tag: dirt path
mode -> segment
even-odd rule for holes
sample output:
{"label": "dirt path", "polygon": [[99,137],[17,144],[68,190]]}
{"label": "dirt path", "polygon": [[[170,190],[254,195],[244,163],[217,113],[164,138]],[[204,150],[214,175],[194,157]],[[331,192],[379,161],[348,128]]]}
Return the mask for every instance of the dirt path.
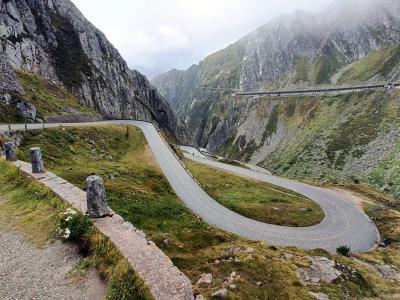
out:
{"label": "dirt path", "polygon": [[98,274],[95,270],[90,270],[85,278],[77,283],[67,277],[69,273],[74,266],[81,258],[77,253],[77,249],[72,245],[68,244],[64,244],[58,241],[42,249],[37,248],[25,241],[20,234],[0,229],[0,299],[4,300],[43,299],[82,299],[93,300],[105,298],[105,286]]}

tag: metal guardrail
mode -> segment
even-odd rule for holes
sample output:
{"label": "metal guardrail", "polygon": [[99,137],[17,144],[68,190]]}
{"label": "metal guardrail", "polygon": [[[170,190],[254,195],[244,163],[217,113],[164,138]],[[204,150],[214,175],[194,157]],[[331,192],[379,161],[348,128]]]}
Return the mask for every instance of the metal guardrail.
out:
{"label": "metal guardrail", "polygon": [[400,86],[400,83],[388,83],[384,84],[368,85],[362,86],[342,87],[324,88],[320,89],[298,90],[284,90],[280,91],[260,92],[247,92],[235,93],[234,96],[280,96],[284,95],[307,94],[331,93],[338,92],[347,92],[367,90],[380,89],[386,88],[387,89],[395,88]]}

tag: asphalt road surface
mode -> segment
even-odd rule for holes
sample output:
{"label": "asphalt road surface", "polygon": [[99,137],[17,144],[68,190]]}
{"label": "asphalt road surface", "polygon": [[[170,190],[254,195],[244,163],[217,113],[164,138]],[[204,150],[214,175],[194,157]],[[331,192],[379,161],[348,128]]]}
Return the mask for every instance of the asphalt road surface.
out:
{"label": "asphalt road surface", "polygon": [[[371,220],[351,203],[339,197],[328,190],[312,186],[295,181],[211,161],[192,156],[197,161],[277,185],[294,191],[307,197],[319,204],[325,213],[325,217],[321,223],[315,226],[298,228],[272,225],[253,220],[240,215],[222,206],[209,196],[196,182],[185,169],[169,147],[161,137],[156,128],[150,123],[139,121],[106,121],[102,122],[62,124],[64,126],[88,126],[114,124],[129,124],[141,128],[155,157],[163,172],[178,196],[190,210],[199,216],[206,222],[218,228],[252,240],[260,240],[277,246],[295,246],[306,249],[321,248],[334,252],[339,245],[348,245],[354,253],[367,251],[374,247],[379,240],[379,233]],[[43,124],[28,124],[29,129],[41,129]],[[24,129],[24,124],[20,125],[12,125],[12,129]],[[0,125],[0,131],[7,131],[9,126]],[[46,124],[45,127],[56,127],[60,124]]]}

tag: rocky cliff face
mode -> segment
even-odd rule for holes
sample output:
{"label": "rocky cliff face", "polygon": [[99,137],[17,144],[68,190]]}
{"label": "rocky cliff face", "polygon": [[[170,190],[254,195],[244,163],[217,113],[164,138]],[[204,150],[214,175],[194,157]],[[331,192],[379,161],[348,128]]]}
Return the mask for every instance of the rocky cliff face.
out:
{"label": "rocky cliff face", "polygon": [[400,95],[397,91],[325,96],[309,96],[277,98],[247,98],[233,97],[231,93],[237,90],[248,91],[266,90],[327,85],[350,85],[354,83],[381,82],[398,79],[400,68],[400,2],[395,0],[379,0],[362,1],[355,0],[331,7],[327,11],[316,14],[301,12],[278,18],[227,48],[208,57],[197,66],[191,67],[190,80],[186,80],[185,71],[179,71],[179,83],[168,73],[155,79],[154,83],[164,94],[195,135],[199,144],[211,151],[230,157],[262,165],[280,174],[293,177],[334,178],[360,178],[400,197],[398,177],[400,165],[398,158],[400,119],[398,102]]}
{"label": "rocky cliff face", "polygon": [[0,5],[0,36],[1,40],[0,49],[2,53],[6,55],[14,68],[27,71],[63,84],[88,106],[98,111],[106,118],[113,119],[118,118],[131,119],[154,120],[178,137],[182,136],[175,117],[167,102],[163,99],[145,77],[138,72],[130,70],[124,60],[103,34],[90,23],[69,0],[3,0]]}

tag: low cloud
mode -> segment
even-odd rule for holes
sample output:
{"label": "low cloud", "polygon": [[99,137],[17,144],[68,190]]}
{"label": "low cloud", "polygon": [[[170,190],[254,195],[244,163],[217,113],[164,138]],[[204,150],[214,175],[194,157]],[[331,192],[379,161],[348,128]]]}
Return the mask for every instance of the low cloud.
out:
{"label": "low cloud", "polygon": [[266,23],[272,18],[280,14],[301,10],[317,11],[329,5],[333,1],[305,0],[203,0],[113,0],[111,4],[110,0],[72,0],[91,22],[106,34],[109,39],[118,49],[128,63],[130,67],[135,68],[151,77],[174,68],[184,69],[195,63],[197,63],[207,55],[226,46]]}

